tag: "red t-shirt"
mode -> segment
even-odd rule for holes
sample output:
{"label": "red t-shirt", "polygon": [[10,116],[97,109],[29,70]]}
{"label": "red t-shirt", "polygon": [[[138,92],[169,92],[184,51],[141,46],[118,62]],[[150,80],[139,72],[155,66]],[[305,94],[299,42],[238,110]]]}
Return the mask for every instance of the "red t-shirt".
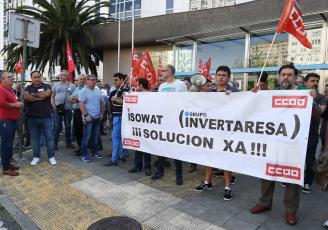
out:
{"label": "red t-shirt", "polygon": [[16,96],[14,92],[11,88],[8,88],[1,84],[0,85],[0,120],[9,120],[16,121],[19,119],[20,115],[20,108],[14,108],[10,106],[9,107],[9,103],[14,103],[18,102],[18,98]]}

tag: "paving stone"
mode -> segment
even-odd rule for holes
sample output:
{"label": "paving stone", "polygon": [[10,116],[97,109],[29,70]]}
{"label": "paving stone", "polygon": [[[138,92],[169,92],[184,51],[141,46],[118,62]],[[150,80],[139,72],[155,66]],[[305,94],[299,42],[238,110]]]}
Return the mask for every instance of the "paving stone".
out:
{"label": "paving stone", "polygon": [[151,228],[151,229],[162,230],[180,230],[176,226],[161,219],[154,217],[153,217],[142,223],[145,225]]}
{"label": "paving stone", "polygon": [[238,229],[247,230],[256,230],[259,226],[254,224],[248,223],[244,221],[240,220],[233,218],[235,219],[232,219],[223,225],[223,228],[227,230],[234,230]]}
{"label": "paving stone", "polygon": [[261,225],[270,217],[264,214],[257,214],[255,215],[251,213],[247,210],[245,210],[236,216],[235,218],[252,224]]}

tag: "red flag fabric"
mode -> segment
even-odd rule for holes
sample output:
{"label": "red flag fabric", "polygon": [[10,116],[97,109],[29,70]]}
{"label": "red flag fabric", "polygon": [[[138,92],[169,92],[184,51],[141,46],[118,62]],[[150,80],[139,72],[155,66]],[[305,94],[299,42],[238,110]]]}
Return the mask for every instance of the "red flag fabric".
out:
{"label": "red flag fabric", "polygon": [[156,74],[150,54],[148,50],[146,50],[143,55],[140,65],[140,70],[139,78],[143,78],[142,77],[146,78],[149,82],[149,89],[151,89],[157,82],[157,78]]}
{"label": "red flag fabric", "polygon": [[141,62],[139,55],[135,52],[137,51],[133,50],[132,57],[132,68],[130,76],[131,84],[131,90],[135,92],[138,85],[138,81],[137,83],[139,77],[140,71],[140,60]]}
{"label": "red flag fabric", "polygon": [[302,13],[300,4],[300,0],[286,0],[286,2],[276,31],[277,33],[281,33],[286,32],[292,35],[301,42],[302,45],[310,49],[312,48],[312,45],[308,39],[307,39],[303,21],[302,17]]}
{"label": "red flag fabric", "polygon": [[163,72],[163,67],[161,61],[161,59],[159,59],[158,66],[158,72],[157,77],[158,77],[162,76]]}
{"label": "red flag fabric", "polygon": [[15,72],[18,74],[23,72],[23,60],[21,54],[19,60],[15,65]]}
{"label": "red flag fabric", "polygon": [[73,73],[75,70],[74,60],[73,59],[70,46],[69,41],[68,40],[66,44],[67,59],[68,67],[69,77],[69,81],[72,82],[73,82]]}
{"label": "red flag fabric", "polygon": [[207,62],[203,64],[201,60],[199,62],[199,73],[205,77],[209,80],[211,81],[213,80],[211,74],[210,76],[211,61],[211,57],[210,57]]}

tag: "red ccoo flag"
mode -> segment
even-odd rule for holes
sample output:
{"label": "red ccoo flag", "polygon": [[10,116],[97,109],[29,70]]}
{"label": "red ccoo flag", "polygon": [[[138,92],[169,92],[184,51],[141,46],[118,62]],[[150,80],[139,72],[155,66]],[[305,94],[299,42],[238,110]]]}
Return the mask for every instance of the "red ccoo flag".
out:
{"label": "red ccoo flag", "polygon": [[19,60],[15,65],[15,72],[18,74],[23,72],[23,60],[21,54]]}
{"label": "red ccoo flag", "polygon": [[156,74],[149,51],[147,50],[146,50],[143,55],[142,60],[140,64],[141,71],[140,72],[140,78],[142,77],[146,78],[149,82],[149,89],[151,89],[157,82],[157,78]]}
{"label": "red ccoo flag", "polygon": [[73,59],[70,46],[69,41],[68,40],[66,44],[67,59],[68,67],[69,77],[69,81],[72,82],[73,82],[73,73],[75,70],[74,60]]}
{"label": "red ccoo flag", "polygon": [[139,78],[140,70],[140,60],[141,62],[139,55],[133,49],[132,58],[132,68],[130,76],[131,84],[132,91],[135,91],[137,87],[138,83],[137,82]]}
{"label": "red ccoo flag", "polygon": [[199,73],[205,77],[209,80],[212,81],[212,78],[210,74],[211,62],[211,58],[209,58],[207,62],[203,64],[201,60],[199,62]]}
{"label": "red ccoo flag", "polygon": [[310,49],[312,48],[312,45],[308,39],[307,39],[303,21],[302,16],[301,8],[300,4],[300,0],[287,0],[285,4],[284,9],[282,14],[276,31],[277,33],[281,33],[286,32],[292,35],[302,43],[302,45]]}

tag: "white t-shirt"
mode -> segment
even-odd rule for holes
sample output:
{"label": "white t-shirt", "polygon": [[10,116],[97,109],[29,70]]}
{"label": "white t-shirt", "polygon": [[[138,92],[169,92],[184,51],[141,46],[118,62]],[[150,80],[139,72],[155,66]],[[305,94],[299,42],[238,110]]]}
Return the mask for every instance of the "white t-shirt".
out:
{"label": "white t-shirt", "polygon": [[184,82],[181,81],[176,79],[175,81],[171,83],[166,83],[168,82],[162,83],[159,87],[158,92],[186,92],[188,91],[186,86]]}

